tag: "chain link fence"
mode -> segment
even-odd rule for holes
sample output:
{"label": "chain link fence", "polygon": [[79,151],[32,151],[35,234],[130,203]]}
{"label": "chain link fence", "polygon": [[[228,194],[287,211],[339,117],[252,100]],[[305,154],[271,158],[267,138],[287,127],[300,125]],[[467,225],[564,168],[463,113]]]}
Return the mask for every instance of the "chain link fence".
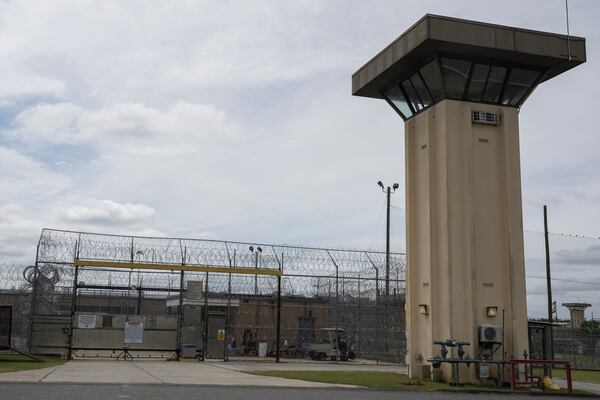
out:
{"label": "chain link fence", "polygon": [[0,263],[0,305],[8,305],[12,306],[12,313],[10,347],[22,352],[28,351],[30,321],[32,300],[31,293],[32,293],[31,276],[32,266],[30,268],[20,265]]}
{"label": "chain link fence", "polygon": [[404,362],[406,351],[404,316],[405,280],[405,256],[393,252],[387,264],[385,253],[379,252],[218,241],[105,235],[44,229],[40,238],[35,266],[25,267],[2,266],[2,288],[11,298],[2,302],[15,305],[15,315],[21,315],[14,337],[22,348],[36,354],[56,354],[75,357],[145,357],[176,358],[192,356],[222,359],[264,357],[345,360],[354,359],[365,362]]}

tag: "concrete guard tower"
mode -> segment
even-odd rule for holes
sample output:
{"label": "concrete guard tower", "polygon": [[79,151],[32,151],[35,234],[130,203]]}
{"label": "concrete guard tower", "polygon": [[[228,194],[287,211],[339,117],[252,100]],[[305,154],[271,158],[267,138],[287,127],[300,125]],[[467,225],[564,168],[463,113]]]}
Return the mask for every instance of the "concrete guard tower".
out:
{"label": "concrete guard tower", "polygon": [[591,304],[587,303],[562,303],[562,307],[563,306],[569,309],[570,314],[571,326],[579,328],[585,321],[585,314],[584,316],[585,309],[591,307]]}
{"label": "concrete guard tower", "polygon": [[[408,261],[406,308],[409,376],[420,377],[427,369],[427,359],[439,354],[439,346],[431,344],[435,340],[457,339],[470,342],[467,352],[476,359],[487,340],[483,332],[487,326],[497,333],[495,359],[521,358],[528,348],[518,121],[519,109],[536,86],[586,61],[585,39],[432,15],[426,15],[351,76],[353,95],[385,100],[405,122],[406,204],[407,257]],[[462,366],[460,381],[478,382],[478,368]],[[450,366],[441,368],[445,379],[450,379]],[[557,109],[564,99],[557,99]]]}

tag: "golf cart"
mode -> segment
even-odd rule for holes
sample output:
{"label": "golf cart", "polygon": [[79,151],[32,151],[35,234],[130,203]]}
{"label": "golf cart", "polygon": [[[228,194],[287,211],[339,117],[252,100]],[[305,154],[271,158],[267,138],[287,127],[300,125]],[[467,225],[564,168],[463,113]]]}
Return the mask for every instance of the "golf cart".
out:
{"label": "golf cart", "polygon": [[308,354],[311,359],[316,360],[323,361],[328,359],[333,360],[346,361],[356,359],[356,354],[347,340],[345,330],[340,328],[323,328],[321,331],[321,337],[322,343],[308,345]]}

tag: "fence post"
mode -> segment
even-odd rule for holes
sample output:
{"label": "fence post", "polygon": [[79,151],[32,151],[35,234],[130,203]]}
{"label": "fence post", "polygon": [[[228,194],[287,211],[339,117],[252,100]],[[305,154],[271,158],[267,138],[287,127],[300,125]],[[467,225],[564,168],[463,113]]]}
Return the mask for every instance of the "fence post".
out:
{"label": "fence post", "polygon": [[359,273],[358,285],[358,289],[357,287],[358,292],[357,313],[357,341],[356,339],[357,345],[357,353],[360,354],[361,342],[361,277]]}
{"label": "fence post", "polygon": [[31,354],[33,349],[32,345],[33,329],[33,321],[35,313],[35,309],[37,292],[37,286],[39,262],[39,254],[40,242],[38,241],[36,252],[36,259],[35,261],[33,278],[30,311],[28,331],[28,353]]}
{"label": "fence post", "polygon": [[[227,313],[226,322],[224,350],[224,361],[228,361],[228,350],[230,330],[230,316],[231,294],[231,281],[232,275],[230,272],[228,275],[228,283],[227,306]],[[232,268],[235,263],[236,253],[236,249],[234,249],[233,262],[229,254],[229,250],[226,242],[225,244],[228,255],[229,263],[229,267]]]}
{"label": "fence post", "polygon": [[[72,292],[72,297],[70,319],[69,341],[68,345],[67,354],[67,359],[72,359],[72,351],[74,335],[74,321],[76,309],[77,296],[78,282],[78,278],[79,266],[75,265],[73,285]],[[79,239],[75,244],[74,258],[77,259],[79,258]]]}
{"label": "fence post", "polygon": [[280,354],[281,332],[281,284],[283,269],[283,252],[282,252],[280,268],[280,275],[277,276],[278,291],[277,298],[277,319],[276,340],[276,362],[280,363]]}
{"label": "fence post", "polygon": [[178,362],[181,357],[181,350],[182,348],[181,337],[183,322],[184,313],[183,306],[184,279],[184,272],[183,269],[180,273],[179,297],[178,319],[177,332],[177,341],[176,358]]}
{"label": "fence post", "polygon": [[[380,303],[379,294],[379,275],[378,270],[375,264],[369,256],[367,252],[364,253],[375,271],[375,289],[376,319],[377,327],[381,326],[381,319],[379,303]],[[377,358],[376,360],[378,366],[380,361],[381,345],[381,336],[377,334],[378,340],[375,344],[377,354]]]}
{"label": "fence post", "polygon": [[[339,295],[339,269],[338,265],[333,258],[327,249],[327,253],[332,262],[335,267],[336,274],[335,275],[335,294],[334,317],[334,325],[336,338],[337,338],[338,320]],[[339,342],[336,347],[336,364],[340,356],[339,351]]]}
{"label": "fence post", "polygon": [[204,307],[204,322],[203,345],[203,362],[206,358],[207,353],[208,335],[208,298],[209,284],[208,280],[209,276],[208,270],[205,274],[205,280],[206,280],[205,284]]}

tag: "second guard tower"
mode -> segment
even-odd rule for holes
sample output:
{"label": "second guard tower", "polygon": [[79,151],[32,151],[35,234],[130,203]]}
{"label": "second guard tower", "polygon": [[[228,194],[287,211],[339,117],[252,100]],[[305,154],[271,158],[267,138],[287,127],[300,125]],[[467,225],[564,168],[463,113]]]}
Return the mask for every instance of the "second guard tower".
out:
{"label": "second guard tower", "polygon": [[[536,86],[586,61],[585,39],[581,38],[432,15],[426,15],[352,75],[352,95],[385,100],[405,122],[406,223],[408,268],[406,305],[409,376],[419,377],[428,359],[440,353],[433,341],[455,339],[472,343],[466,350],[476,358],[489,341],[497,344],[494,357],[519,358],[528,350],[519,139],[519,110]],[[460,381],[476,382],[478,377],[476,368],[461,368]],[[445,379],[450,379],[450,366],[442,366]],[[555,101],[559,110],[562,98]]]}

